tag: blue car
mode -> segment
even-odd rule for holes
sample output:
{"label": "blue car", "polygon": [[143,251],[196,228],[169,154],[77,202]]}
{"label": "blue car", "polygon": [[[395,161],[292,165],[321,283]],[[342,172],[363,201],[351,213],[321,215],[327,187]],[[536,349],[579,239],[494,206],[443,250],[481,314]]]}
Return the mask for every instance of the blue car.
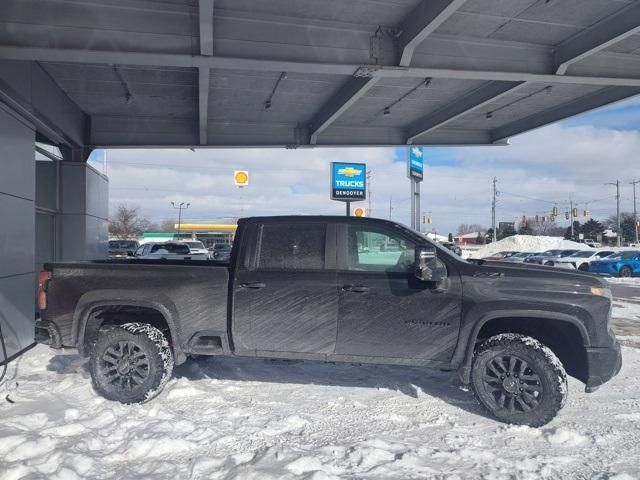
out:
{"label": "blue car", "polygon": [[599,261],[594,261],[590,263],[590,271],[601,275],[619,277],[631,277],[635,275],[640,275],[640,251],[624,251],[615,253]]}

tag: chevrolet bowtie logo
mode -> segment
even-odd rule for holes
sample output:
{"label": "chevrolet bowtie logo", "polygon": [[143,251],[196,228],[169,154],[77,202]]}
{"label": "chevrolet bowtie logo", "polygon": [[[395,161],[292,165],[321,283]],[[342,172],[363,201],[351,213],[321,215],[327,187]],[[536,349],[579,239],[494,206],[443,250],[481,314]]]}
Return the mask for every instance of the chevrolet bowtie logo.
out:
{"label": "chevrolet bowtie logo", "polygon": [[362,172],[362,170],[359,170],[352,167],[346,167],[348,168],[343,168],[338,170],[338,174],[346,176],[348,177],[352,177],[360,175]]}

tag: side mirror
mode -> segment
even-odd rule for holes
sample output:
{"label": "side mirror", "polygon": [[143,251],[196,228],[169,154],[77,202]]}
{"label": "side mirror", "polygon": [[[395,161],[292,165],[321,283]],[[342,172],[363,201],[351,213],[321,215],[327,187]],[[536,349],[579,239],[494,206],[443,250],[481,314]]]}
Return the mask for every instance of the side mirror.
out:
{"label": "side mirror", "polygon": [[416,247],[415,254],[415,277],[422,281],[437,282],[444,280],[447,276],[447,271],[443,264],[437,260],[437,255],[435,247],[424,246],[422,247]]}

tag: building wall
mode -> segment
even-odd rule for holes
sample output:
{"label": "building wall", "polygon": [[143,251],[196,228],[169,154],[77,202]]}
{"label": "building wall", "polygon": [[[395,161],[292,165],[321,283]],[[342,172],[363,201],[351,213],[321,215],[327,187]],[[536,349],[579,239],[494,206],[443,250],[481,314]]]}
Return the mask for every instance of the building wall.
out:
{"label": "building wall", "polygon": [[107,258],[108,254],[108,179],[86,163],[74,162],[61,162],[60,183],[61,181],[60,194],[61,201],[59,222],[60,236],[60,260],[86,260]]}
{"label": "building wall", "polygon": [[[35,134],[33,126],[0,103],[0,323],[9,358],[31,344],[34,336],[35,252]],[[4,361],[3,351],[0,351],[0,364]]]}

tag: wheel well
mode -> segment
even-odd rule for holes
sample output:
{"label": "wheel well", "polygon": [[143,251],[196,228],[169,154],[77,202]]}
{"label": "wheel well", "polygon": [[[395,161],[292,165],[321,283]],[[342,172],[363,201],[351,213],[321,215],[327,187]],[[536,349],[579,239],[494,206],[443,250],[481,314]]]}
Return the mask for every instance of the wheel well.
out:
{"label": "wheel well", "polygon": [[98,338],[99,333],[102,328],[120,325],[132,322],[138,322],[150,324],[162,331],[173,348],[172,342],[171,331],[166,319],[162,313],[155,309],[146,307],[119,305],[97,307],[91,310],[87,318],[84,333],[84,338],[79,339],[78,343],[81,355],[88,355]]}
{"label": "wheel well", "polygon": [[492,336],[502,333],[517,333],[533,337],[552,350],[562,363],[567,373],[585,383],[588,379],[586,351],[581,333],[577,327],[568,322],[549,319],[529,318],[497,318],[489,321],[482,326],[476,339],[476,346]]}

